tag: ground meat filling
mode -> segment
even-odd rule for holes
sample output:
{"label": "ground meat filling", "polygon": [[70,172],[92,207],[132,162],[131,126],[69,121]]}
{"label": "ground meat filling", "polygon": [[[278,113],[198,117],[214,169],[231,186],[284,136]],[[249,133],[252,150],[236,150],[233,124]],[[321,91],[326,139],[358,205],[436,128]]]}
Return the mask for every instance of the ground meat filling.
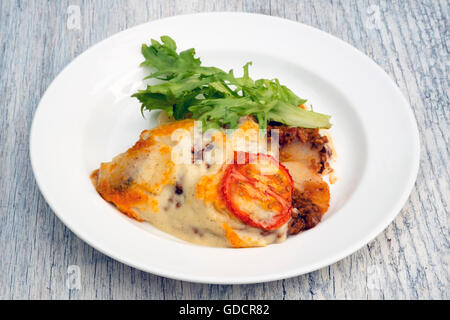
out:
{"label": "ground meat filling", "polygon": [[292,142],[297,139],[303,143],[310,143],[312,149],[318,150],[320,155],[320,162],[317,166],[319,175],[331,167],[328,160],[331,156],[332,151],[327,144],[329,139],[325,136],[320,135],[319,129],[313,129],[297,127],[288,127],[288,126],[279,124],[275,122],[270,122],[267,129],[268,134],[268,138],[270,141],[271,134],[271,130],[275,129],[279,130],[279,143],[281,147]]}
{"label": "ground meat filling", "polygon": [[303,193],[296,189],[295,188],[292,198],[292,207],[293,207],[291,220],[289,221],[288,230],[288,235],[293,235],[305,230],[315,227],[321,220],[322,214],[320,208],[315,204]]}
{"label": "ground meat filling", "polygon": [[[313,163],[312,166],[319,174],[327,173],[331,170],[329,160],[332,155],[331,149],[328,145],[328,138],[320,134],[318,129],[312,129],[296,127],[289,127],[276,122],[270,122],[267,129],[268,133],[268,139],[270,139],[272,129],[277,129],[279,133],[279,143],[281,148],[295,141],[310,145],[310,148],[317,151],[319,155],[319,163]],[[312,201],[310,193],[306,189],[305,192],[295,189],[292,196],[292,217],[288,224],[288,234],[293,235],[312,228],[316,226],[320,221],[325,210]]]}

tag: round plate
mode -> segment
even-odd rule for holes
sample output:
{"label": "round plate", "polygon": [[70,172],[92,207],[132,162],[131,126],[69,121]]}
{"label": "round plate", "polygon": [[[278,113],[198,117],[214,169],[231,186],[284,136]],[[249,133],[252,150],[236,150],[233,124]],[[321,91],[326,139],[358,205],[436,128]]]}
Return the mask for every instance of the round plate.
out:
{"label": "round plate", "polygon": [[[206,13],[172,17],[140,25],[117,34],[97,44],[78,57],[61,72],[46,91],[35,114],[31,132],[30,151],[33,170],[42,194],[59,218],[79,237],[108,256],[139,269],[171,278],[208,283],[254,283],[291,277],[315,270],[342,259],[370,241],[392,221],[407,199],[417,175],[419,160],[419,143],[417,127],[410,107],[393,81],[369,58],[348,44],[326,33],[302,24],[269,16],[239,13]],[[331,131],[338,155],[335,167],[339,181],[331,188],[331,208],[317,227],[292,237],[283,243],[260,248],[238,249],[204,247],[184,242],[160,231],[146,223],[138,223],[120,213],[97,194],[89,178],[90,173],[103,161],[110,161],[112,157],[124,151],[138,140],[140,131],[154,126],[153,117],[141,118],[139,102],[129,96],[143,85],[144,70],[138,66],[143,59],[140,53],[141,44],[166,34],[175,39],[180,49],[195,48],[204,65],[214,65],[226,70],[233,68],[238,75],[247,61],[254,61],[249,74],[254,78],[277,78],[300,96],[307,98],[317,112],[332,114],[333,127]]]}

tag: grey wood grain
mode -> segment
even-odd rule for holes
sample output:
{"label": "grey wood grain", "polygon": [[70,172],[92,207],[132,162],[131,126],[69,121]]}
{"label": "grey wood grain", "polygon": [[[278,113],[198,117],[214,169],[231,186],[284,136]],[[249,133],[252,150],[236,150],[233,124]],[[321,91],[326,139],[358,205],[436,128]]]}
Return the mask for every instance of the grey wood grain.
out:
{"label": "grey wood grain", "polygon": [[[447,0],[411,1],[361,1],[353,0],[329,1],[236,0],[184,1],[104,0],[38,1],[0,0],[0,7],[0,252],[0,298],[49,299],[164,299],[210,298],[223,299],[346,299],[350,298],[365,299],[449,299],[449,233],[448,229],[450,160],[449,155],[449,4]],[[421,165],[415,188],[400,214],[386,230],[366,246],[344,260],[309,274],[281,281],[251,285],[205,285],[171,280],[136,270],[113,260],[96,251],[79,239],[57,219],[41,195],[34,180],[28,154],[30,126],[33,114],[43,93],[55,76],[74,58],[92,45],[119,31],[144,22],[178,14],[203,11],[244,11],[274,15],[305,23],[330,33],[348,42],[372,58],[395,80],[414,110],[421,136]],[[81,289],[69,289],[65,282],[71,277],[67,270],[70,265],[80,266]],[[67,27],[69,5],[79,6],[81,30]]]}

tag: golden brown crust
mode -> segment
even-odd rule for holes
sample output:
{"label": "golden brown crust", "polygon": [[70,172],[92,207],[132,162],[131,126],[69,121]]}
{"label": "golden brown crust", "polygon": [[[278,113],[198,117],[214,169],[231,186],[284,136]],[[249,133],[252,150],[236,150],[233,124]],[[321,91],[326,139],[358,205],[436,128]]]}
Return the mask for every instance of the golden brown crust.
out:
{"label": "golden brown crust", "polygon": [[113,204],[123,213],[136,220],[141,221],[136,209],[140,207],[150,206],[153,212],[158,212],[159,206],[156,196],[161,193],[162,188],[166,185],[175,185],[175,178],[173,172],[174,164],[171,160],[171,147],[162,141],[157,141],[157,139],[170,139],[171,134],[178,129],[190,129],[193,125],[193,120],[185,120],[171,123],[149,130],[142,131],[140,138],[135,144],[124,153],[117,156],[110,162],[102,163],[99,169],[94,171],[91,175],[91,180],[97,191],[103,199]]}
{"label": "golden brown crust", "polygon": [[293,207],[292,216],[288,226],[288,234],[292,235],[314,227],[320,222],[323,215],[328,210],[330,197],[329,188],[326,182],[320,183],[307,183],[302,191],[295,189],[292,198],[292,205]]}

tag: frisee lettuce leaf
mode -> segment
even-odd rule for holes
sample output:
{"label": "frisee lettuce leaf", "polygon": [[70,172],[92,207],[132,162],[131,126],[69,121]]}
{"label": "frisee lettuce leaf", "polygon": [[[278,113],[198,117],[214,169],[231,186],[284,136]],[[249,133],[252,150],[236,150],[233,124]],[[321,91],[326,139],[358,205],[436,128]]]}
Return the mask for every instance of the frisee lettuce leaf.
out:
{"label": "frisee lettuce leaf", "polygon": [[243,66],[243,77],[235,77],[233,71],[226,72],[218,68],[202,66],[200,59],[195,57],[195,52],[192,48],[178,53],[175,41],[168,36],[161,36],[161,42],[152,39],[150,45],[142,44],[142,53],[145,59],[141,66],[152,68],[153,72],[145,79],[159,79],[161,83],[150,85],[132,95],[141,102],[141,112],[155,110],[164,110],[177,120],[191,118],[202,121],[204,130],[211,128],[236,128],[241,117],[250,115],[255,117],[262,129],[267,128],[268,121],[274,121],[291,126],[309,128],[331,128],[330,116],[302,109],[298,106],[303,104],[307,101],[299,97],[276,79],[259,79],[254,81],[249,75],[250,62]]}

